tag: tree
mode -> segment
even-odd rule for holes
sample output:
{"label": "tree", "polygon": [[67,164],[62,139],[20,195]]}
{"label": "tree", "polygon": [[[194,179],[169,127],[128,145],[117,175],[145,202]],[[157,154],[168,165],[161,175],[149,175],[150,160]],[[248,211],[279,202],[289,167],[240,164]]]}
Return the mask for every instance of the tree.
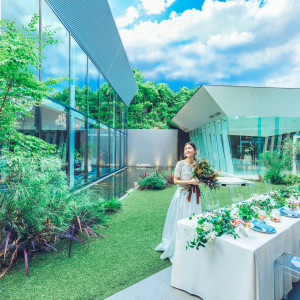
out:
{"label": "tree", "polygon": [[170,128],[169,122],[188,100],[189,100],[196,90],[196,88],[190,90],[186,87],[181,88],[179,92],[174,92],[166,83],[159,83],[156,85],[150,81],[145,82],[143,73],[137,69],[132,69],[138,86],[138,90],[132,103],[130,104],[128,112],[128,127],[132,129],[139,128]]}
{"label": "tree", "polygon": [[34,15],[27,27],[23,25],[18,26],[14,20],[10,19],[4,19],[0,21],[0,28],[1,32],[0,39],[0,138],[0,145],[6,145],[9,149],[13,149],[16,145],[20,145],[33,151],[41,152],[43,150],[47,152],[53,150],[53,147],[40,139],[31,136],[27,136],[17,131],[17,120],[26,116],[30,116],[32,107],[41,105],[41,99],[51,95],[53,90],[50,86],[60,82],[62,78],[54,80],[50,79],[43,82],[38,81],[34,73],[40,66],[40,61],[42,57],[42,50],[48,45],[56,44],[58,41],[53,37],[57,31],[47,27],[43,29],[43,34],[39,35],[37,23],[38,25],[39,15]]}

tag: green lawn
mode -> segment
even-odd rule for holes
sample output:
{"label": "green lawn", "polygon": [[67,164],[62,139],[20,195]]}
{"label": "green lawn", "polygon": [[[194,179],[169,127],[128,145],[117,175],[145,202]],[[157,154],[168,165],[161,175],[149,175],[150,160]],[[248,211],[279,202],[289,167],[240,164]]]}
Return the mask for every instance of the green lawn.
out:
{"label": "green lawn", "polygon": [[[165,219],[168,207],[177,186],[173,186],[161,191],[144,191],[136,190],[123,200],[124,205],[122,211],[112,216],[109,228],[105,228],[100,231],[109,238],[103,240],[92,242],[88,251],[83,246],[76,244],[73,249],[72,256],[69,260],[67,254],[67,247],[63,252],[42,254],[33,259],[29,260],[29,277],[25,278],[23,262],[16,265],[10,273],[0,280],[0,299],[103,299],[155,273],[169,266],[171,262],[159,260],[160,253],[153,250],[160,242]],[[230,203],[228,189],[223,187],[217,191],[222,206]],[[247,187],[240,187],[245,199],[250,197]],[[256,183],[259,189],[263,194],[265,190],[263,183]],[[206,190],[202,186],[200,190]]]}

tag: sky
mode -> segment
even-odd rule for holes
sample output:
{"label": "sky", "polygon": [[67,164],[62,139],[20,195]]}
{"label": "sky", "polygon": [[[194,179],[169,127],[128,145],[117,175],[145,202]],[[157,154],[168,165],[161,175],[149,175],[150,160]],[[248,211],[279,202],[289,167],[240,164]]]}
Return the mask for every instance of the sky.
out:
{"label": "sky", "polygon": [[219,85],[236,85],[278,87],[300,87],[300,0],[168,0],[108,0],[132,68],[137,68],[143,71],[146,80],[167,83],[173,90],[177,91],[184,86],[191,88],[204,84]]}

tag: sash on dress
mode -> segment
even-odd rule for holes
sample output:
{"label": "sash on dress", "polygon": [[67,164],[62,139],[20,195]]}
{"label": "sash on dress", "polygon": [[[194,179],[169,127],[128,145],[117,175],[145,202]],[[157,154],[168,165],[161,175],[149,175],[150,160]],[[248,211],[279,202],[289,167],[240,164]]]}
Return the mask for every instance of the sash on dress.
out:
{"label": "sash on dress", "polygon": [[189,202],[191,201],[191,197],[193,193],[196,193],[197,204],[200,204],[199,200],[201,195],[201,192],[198,185],[190,185],[189,190],[187,201]]}

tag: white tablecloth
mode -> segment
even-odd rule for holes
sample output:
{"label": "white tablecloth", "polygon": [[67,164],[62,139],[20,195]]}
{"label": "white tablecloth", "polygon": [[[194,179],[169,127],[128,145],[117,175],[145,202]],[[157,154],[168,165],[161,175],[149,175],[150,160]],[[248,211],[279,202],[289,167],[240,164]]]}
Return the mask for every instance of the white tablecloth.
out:
{"label": "white tablecloth", "polygon": [[244,185],[255,184],[249,181],[234,177],[217,177],[217,181],[219,184],[226,185]]}
{"label": "white tablecloth", "polygon": [[293,218],[281,217],[281,223],[272,223],[278,233],[274,234],[264,234],[246,229],[249,237],[235,240],[232,236],[225,235],[215,240],[211,246],[207,246],[198,250],[189,248],[186,250],[187,241],[193,241],[194,231],[192,227],[195,222],[196,217],[191,220],[186,219],[180,220],[177,224],[177,231],[174,260],[173,263],[171,285],[178,288],[199,296],[205,300],[227,300],[231,299],[240,300],[274,300],[274,261],[285,252],[298,256],[300,255],[299,239],[300,237],[300,219]]}

